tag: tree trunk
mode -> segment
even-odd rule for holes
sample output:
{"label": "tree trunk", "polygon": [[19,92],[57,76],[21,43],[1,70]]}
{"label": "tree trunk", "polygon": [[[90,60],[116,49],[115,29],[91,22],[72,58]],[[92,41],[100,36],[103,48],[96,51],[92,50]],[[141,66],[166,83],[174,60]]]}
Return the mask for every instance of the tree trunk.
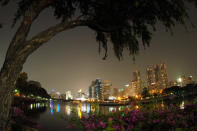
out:
{"label": "tree trunk", "polygon": [[2,131],[6,130],[6,128],[11,116],[11,106],[13,99],[13,94],[15,86],[16,81],[19,75],[22,70],[22,65],[24,64],[17,62],[13,62],[16,60],[11,59],[9,60],[5,60],[5,62],[0,72],[0,103],[1,101],[0,110],[0,130]]}

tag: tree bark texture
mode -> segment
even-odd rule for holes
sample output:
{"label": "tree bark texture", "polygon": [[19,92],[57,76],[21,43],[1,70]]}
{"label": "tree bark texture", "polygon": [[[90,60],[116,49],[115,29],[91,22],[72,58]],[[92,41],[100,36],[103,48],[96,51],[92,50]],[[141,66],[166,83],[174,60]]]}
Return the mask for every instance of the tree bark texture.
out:
{"label": "tree bark texture", "polygon": [[11,42],[6,55],[5,61],[2,68],[0,72],[0,104],[1,102],[0,109],[0,130],[2,131],[6,130],[6,126],[8,122],[10,117],[11,107],[15,85],[17,79],[21,71],[22,71],[23,65],[30,54],[32,53],[42,45],[50,40],[60,32],[74,28],[78,26],[87,26],[88,22],[84,20],[80,20],[64,21],[59,23],[59,24],[52,26],[47,29],[43,31],[42,31],[30,39],[27,38],[29,32],[32,24],[35,19],[37,18],[41,11],[45,9],[48,5],[49,0],[41,0],[39,6],[37,6],[28,12],[25,15],[23,20],[14,37]]}

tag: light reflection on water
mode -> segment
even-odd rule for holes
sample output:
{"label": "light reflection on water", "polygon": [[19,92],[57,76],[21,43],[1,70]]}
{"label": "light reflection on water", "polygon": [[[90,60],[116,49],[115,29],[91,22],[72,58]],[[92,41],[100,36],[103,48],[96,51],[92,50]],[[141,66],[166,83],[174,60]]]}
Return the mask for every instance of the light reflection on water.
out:
{"label": "light reflection on water", "polygon": [[180,109],[184,109],[185,105],[185,102],[183,100],[180,105]]}
{"label": "light reflection on water", "polygon": [[[38,109],[44,107],[48,108],[47,109],[47,112],[52,115],[56,115],[58,113],[66,117],[71,117],[75,115],[76,116],[80,118],[82,118],[82,116],[87,116],[91,114],[100,114],[105,115],[114,112],[120,111],[124,109],[126,107],[130,107],[128,106],[99,106],[99,104],[93,103],[80,103],[76,104],[63,102],[51,101],[47,104],[48,103],[34,103],[29,105],[29,109],[32,110]],[[161,108],[163,109],[168,108],[169,104],[170,103],[163,102],[162,100],[162,102],[150,104],[146,104],[152,108]],[[180,109],[184,109],[185,105],[189,102],[183,100],[176,103],[176,106],[179,106]],[[139,109],[142,108],[147,105],[136,105],[131,108],[135,109]],[[46,106],[49,105],[48,107]]]}
{"label": "light reflection on water", "polygon": [[60,113],[64,115],[65,116],[72,116],[77,115],[77,117],[81,118],[83,116],[87,116],[91,114],[100,114],[104,115],[108,114],[112,112],[120,111],[125,108],[123,107],[125,106],[99,106],[98,104],[92,103],[82,103],[74,104],[70,103],[56,102],[50,101],[49,106],[50,113],[51,115],[55,115],[56,113]]}

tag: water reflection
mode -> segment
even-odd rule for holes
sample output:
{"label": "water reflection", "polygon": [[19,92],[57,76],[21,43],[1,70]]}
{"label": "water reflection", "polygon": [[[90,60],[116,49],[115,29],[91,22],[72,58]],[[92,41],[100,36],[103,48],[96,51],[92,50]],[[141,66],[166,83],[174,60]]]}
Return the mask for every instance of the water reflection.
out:
{"label": "water reflection", "polygon": [[77,108],[78,116],[80,119],[82,116],[81,107],[82,107],[80,103]]}
{"label": "water reflection", "polygon": [[60,105],[58,104],[55,105],[55,110],[56,112],[60,112]]}
{"label": "water reflection", "polygon": [[[172,104],[175,106],[177,106],[181,109],[184,109],[185,105],[186,104],[190,102],[190,101],[185,100],[181,99],[183,100],[169,101],[161,101],[145,104],[139,104],[131,107],[130,105],[126,106],[101,106],[100,107],[98,103],[88,103],[84,102],[78,103],[66,102],[50,101],[49,106],[50,104],[50,106],[49,110],[51,115],[56,115],[54,114],[59,113],[64,116],[68,118],[70,118],[74,116],[77,116],[78,118],[82,118],[82,116],[86,116],[94,114],[96,115],[99,114],[105,115],[110,113],[124,110],[125,107],[131,108],[134,109],[165,109],[169,108],[169,105]],[[36,105],[39,106],[37,107],[41,106],[41,103]],[[31,110],[34,106],[35,105],[31,105]]]}
{"label": "water reflection", "polygon": [[180,109],[184,109],[185,103],[183,100],[180,105]]}
{"label": "water reflection", "polygon": [[116,108],[114,107],[109,107],[109,112],[115,112],[116,110]]}
{"label": "water reflection", "polygon": [[48,105],[45,103],[33,103],[29,105],[29,107],[32,111],[33,110],[41,108],[46,107]]}
{"label": "water reflection", "polygon": [[71,112],[71,106],[69,105],[65,105],[65,114],[68,116],[70,116]]}

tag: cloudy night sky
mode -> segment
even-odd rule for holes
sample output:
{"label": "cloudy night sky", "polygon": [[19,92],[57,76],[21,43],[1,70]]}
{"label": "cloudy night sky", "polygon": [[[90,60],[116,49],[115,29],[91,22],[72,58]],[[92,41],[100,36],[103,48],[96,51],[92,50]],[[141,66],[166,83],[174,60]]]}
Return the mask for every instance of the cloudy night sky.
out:
{"label": "cloudy night sky", "polygon": [[[63,32],[55,37],[36,51],[29,57],[24,66],[23,71],[28,73],[29,80],[35,80],[41,82],[42,86],[49,92],[52,88],[56,91],[62,92],[70,90],[75,94],[74,92],[82,88],[82,90],[87,91],[91,81],[100,78],[104,80],[109,80],[113,83],[113,87],[121,88],[126,83],[127,83],[133,79],[132,72],[139,68],[143,81],[146,81],[146,74],[145,70],[148,65],[158,64],[162,61],[166,63],[169,77],[169,80],[173,80],[182,75],[192,75],[194,79],[197,79],[197,36],[197,28],[192,28],[188,22],[188,32],[184,27],[177,25],[172,36],[170,32],[166,32],[164,28],[158,24],[158,28],[156,32],[153,33],[153,37],[150,46],[144,50],[142,46],[140,52],[136,57],[135,64],[133,61],[131,55],[130,57],[125,49],[124,58],[121,62],[115,57],[111,44],[110,47],[108,57],[106,60],[101,60],[104,55],[104,50],[99,56],[98,49],[98,44],[95,39],[95,33],[88,28],[82,27]],[[18,22],[15,28],[11,29],[11,25],[16,8],[14,2],[8,6],[0,9],[0,21],[3,21],[4,27],[0,31],[0,68],[3,64],[8,46],[20,22]],[[35,21],[31,29],[30,36],[34,35],[40,31],[58,22],[48,9],[42,13],[40,17]],[[189,5],[189,12],[192,22],[197,26],[197,11],[193,6]]]}

